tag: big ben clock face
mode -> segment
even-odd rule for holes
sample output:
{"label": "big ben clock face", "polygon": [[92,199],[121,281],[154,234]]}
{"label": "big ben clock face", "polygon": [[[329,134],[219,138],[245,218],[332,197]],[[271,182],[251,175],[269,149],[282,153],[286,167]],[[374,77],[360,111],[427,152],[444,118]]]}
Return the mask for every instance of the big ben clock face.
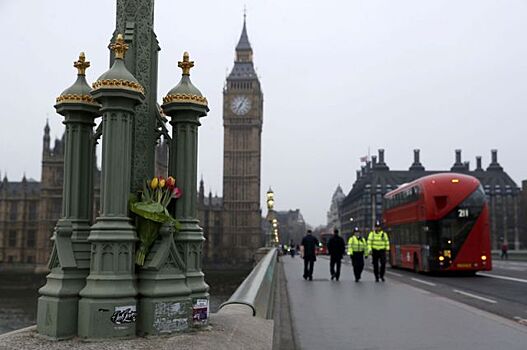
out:
{"label": "big ben clock face", "polygon": [[233,98],[230,106],[232,111],[237,115],[244,115],[248,113],[251,108],[251,101],[249,97],[248,96],[238,95]]}

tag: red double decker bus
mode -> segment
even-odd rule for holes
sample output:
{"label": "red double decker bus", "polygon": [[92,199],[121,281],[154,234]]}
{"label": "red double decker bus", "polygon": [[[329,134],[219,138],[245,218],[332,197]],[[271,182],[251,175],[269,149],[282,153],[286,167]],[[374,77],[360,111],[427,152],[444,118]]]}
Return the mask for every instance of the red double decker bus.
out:
{"label": "red double decker bus", "polygon": [[492,270],[488,207],[484,190],[477,179],[471,176],[453,173],[441,173],[420,178],[386,194],[384,198],[384,206],[383,219],[386,229],[390,234],[391,251],[390,262],[392,266],[412,269],[416,271],[469,271],[474,273],[481,270]]}
{"label": "red double decker bus", "polygon": [[329,240],[333,235],[330,233],[321,233],[320,235],[319,246],[316,250],[316,254],[321,255],[329,255],[329,252],[327,248],[327,243],[328,245]]}

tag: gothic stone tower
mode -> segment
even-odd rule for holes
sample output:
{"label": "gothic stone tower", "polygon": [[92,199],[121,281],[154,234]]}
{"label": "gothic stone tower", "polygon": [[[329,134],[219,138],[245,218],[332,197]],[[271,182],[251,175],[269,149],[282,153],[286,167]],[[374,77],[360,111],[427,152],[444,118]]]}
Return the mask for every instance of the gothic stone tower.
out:
{"label": "gothic stone tower", "polygon": [[263,96],[260,84],[253,65],[253,52],[247,36],[246,25],[244,17],[243,31],[236,47],[236,57],[233,68],[227,79],[224,91],[223,115],[224,127],[224,161],[223,165],[224,217],[222,246],[220,260],[232,264],[246,264],[251,262],[253,254],[261,245],[260,179],[261,149],[261,136],[263,117]]}
{"label": "gothic stone tower", "polygon": [[64,144],[65,140],[63,135],[62,139],[56,139],[52,149],[50,145],[50,130],[49,125],[47,122],[44,130],[42,160],[41,185],[41,198],[39,212],[39,225],[37,241],[37,255],[36,260],[38,272],[47,270],[47,264],[51,250],[51,237],[56,223],[61,214],[62,200],[62,193],[64,166]]}

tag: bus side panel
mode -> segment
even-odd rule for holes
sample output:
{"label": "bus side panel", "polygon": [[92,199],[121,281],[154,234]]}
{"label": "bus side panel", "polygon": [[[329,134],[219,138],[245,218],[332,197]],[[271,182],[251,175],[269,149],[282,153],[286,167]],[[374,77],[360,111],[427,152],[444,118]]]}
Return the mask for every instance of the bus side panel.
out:
{"label": "bus side panel", "polygon": [[401,254],[400,252],[401,260],[401,267],[409,269],[414,269],[414,264],[416,258],[417,260],[417,265],[420,271],[422,270],[421,265],[422,258],[421,253],[421,245],[401,245]]}
{"label": "bus side panel", "polygon": [[[492,270],[490,235],[488,208],[487,203],[485,206],[464,243],[461,248],[452,264],[447,270],[477,270]],[[482,256],[486,256],[486,260],[482,260]]]}

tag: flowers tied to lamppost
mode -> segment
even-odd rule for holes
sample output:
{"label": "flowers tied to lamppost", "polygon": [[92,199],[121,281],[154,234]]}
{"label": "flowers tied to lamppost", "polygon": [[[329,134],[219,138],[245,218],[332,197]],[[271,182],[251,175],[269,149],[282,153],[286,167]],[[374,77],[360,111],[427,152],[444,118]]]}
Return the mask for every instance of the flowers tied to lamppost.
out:
{"label": "flowers tied to lamppost", "polygon": [[171,216],[167,209],[168,205],[170,204],[171,200],[180,198],[182,194],[181,190],[176,185],[176,181],[171,175],[167,178],[161,177],[154,177],[150,180],[146,180],[143,187],[143,190],[140,195],[140,201],[137,195],[132,194],[130,201],[130,209],[136,216],[136,225],[138,237],[140,241],[140,245],[136,252],[136,264],[140,266],[144,265],[145,259],[152,245],[158,237],[160,227],[164,224],[169,224],[174,226],[177,231],[179,227],[179,222]]}

